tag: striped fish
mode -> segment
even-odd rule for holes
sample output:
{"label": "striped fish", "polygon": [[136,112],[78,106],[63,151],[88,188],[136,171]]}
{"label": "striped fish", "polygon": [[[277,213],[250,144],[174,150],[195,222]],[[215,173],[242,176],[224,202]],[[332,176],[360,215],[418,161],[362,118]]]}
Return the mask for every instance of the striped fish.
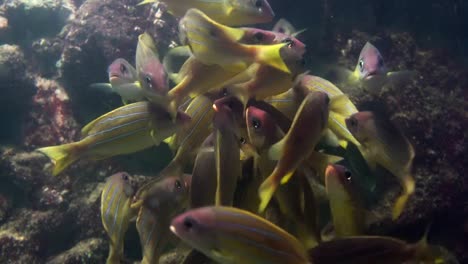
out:
{"label": "striped fish", "polygon": [[147,199],[140,208],[136,223],[136,227],[139,234],[142,251],[143,259],[141,263],[146,264],[157,263],[161,254],[167,250],[172,235],[168,227],[173,216],[178,213],[187,206],[191,176],[186,174],[182,180],[178,177],[174,176],[165,178],[153,184]]}
{"label": "striped fish", "polygon": [[270,222],[258,216],[247,211],[231,207],[226,207],[216,206],[214,207],[204,207],[192,210],[178,216],[173,220],[170,227],[171,231],[184,241],[193,247],[219,263],[228,264],[240,263],[247,264],[282,264],[287,263],[302,264],[309,263],[305,249],[298,240],[288,233]]}
{"label": "striped fish", "polygon": [[131,201],[136,189],[132,181],[131,176],[124,172],[120,172],[109,177],[105,185],[101,195],[101,218],[103,226],[110,239],[109,249],[109,253],[106,264],[119,263],[123,258],[124,235],[128,228],[130,219],[136,216],[136,212],[130,208]]}
{"label": "striped fish", "polygon": [[85,157],[92,160],[99,160],[119,155],[132,153],[160,144],[160,142],[174,134],[180,128],[190,122],[190,117],[182,112],[178,113],[175,123],[168,112],[145,101],[126,105],[116,109],[98,118],[91,122],[82,129],[82,139],[77,142],[56,146],[41,148],[37,150],[43,153],[49,157],[53,162],[55,166],[53,172],[55,176],[71,164],[80,158]]}

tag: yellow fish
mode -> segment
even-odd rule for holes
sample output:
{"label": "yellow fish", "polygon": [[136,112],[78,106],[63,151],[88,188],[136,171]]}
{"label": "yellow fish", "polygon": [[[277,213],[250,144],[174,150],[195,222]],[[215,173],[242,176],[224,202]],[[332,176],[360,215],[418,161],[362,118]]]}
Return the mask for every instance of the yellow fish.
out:
{"label": "yellow fish", "polygon": [[91,122],[82,129],[82,138],[80,141],[62,145],[37,149],[37,151],[42,152],[51,159],[54,165],[53,175],[57,175],[74,162],[80,158],[85,158],[93,160],[99,160],[104,159],[118,155],[133,153],[150,147],[159,143],[173,134],[179,129],[189,123],[191,118],[182,112],[178,112],[177,119],[174,123],[168,112],[154,106],[148,102],[137,102],[116,109],[98,118]]}
{"label": "yellow fish", "polygon": [[181,129],[172,137],[165,142],[176,152],[172,162],[175,166],[179,166],[183,167],[194,158],[198,150],[203,141],[211,132],[212,128],[211,124],[214,115],[213,102],[210,98],[201,95],[194,98],[190,103],[185,111],[185,113],[191,117],[191,123],[187,126]]}
{"label": "yellow fish", "polygon": [[259,208],[259,212],[263,212],[280,183],[286,184],[299,165],[314,151],[314,148],[327,124],[329,109],[329,98],[327,94],[322,92],[312,92],[306,96],[298,110],[291,126],[284,138],[280,141],[271,147],[270,152],[272,158],[278,157],[278,162],[273,172],[262,184],[259,189],[259,194],[261,201]]}
{"label": "yellow fish", "polygon": [[134,194],[135,194],[136,188],[130,176],[126,172],[121,172],[110,176],[107,180],[101,195],[101,217],[104,228],[110,239],[109,254],[106,263],[109,264],[119,264],[123,259],[124,236],[129,226],[130,219],[136,216],[136,211],[131,209],[130,205]]}
{"label": "yellow fish", "polygon": [[327,166],[325,183],[327,194],[329,199],[335,233],[336,237],[363,235],[363,214],[364,212],[359,204],[358,199],[352,185],[352,177],[351,172],[344,167],[336,164]]}
{"label": "yellow fish", "polygon": [[250,0],[231,0],[227,1],[223,0],[212,0],[208,1],[204,0],[145,0],[138,5],[157,2],[162,2],[167,6],[170,13],[177,17],[181,17],[191,8],[195,8],[199,9],[216,21],[228,25],[235,26],[249,24],[269,23],[273,19],[274,14],[267,0],[258,0],[254,1]]}
{"label": "yellow fish", "polygon": [[142,248],[143,258],[141,263],[147,264],[158,263],[159,258],[163,252],[167,250],[171,234],[168,227],[173,216],[181,211],[188,205],[189,192],[191,183],[191,175],[185,175],[181,178],[177,176],[172,176],[166,177],[158,181],[152,183],[149,191],[145,197],[146,200],[140,208],[136,223],[136,227],[139,235]]}
{"label": "yellow fish", "polygon": [[207,65],[217,64],[229,71],[234,71],[245,70],[251,63],[255,62],[271,66],[290,74],[290,70],[281,57],[280,50],[288,44],[286,43],[271,45],[247,45],[243,44],[238,41],[243,35],[243,30],[225,26],[216,22],[197,9],[190,9],[182,19],[179,24],[179,32],[182,43],[189,46],[191,51],[196,58]]}
{"label": "yellow fish", "polygon": [[224,100],[222,101],[218,100],[212,105],[215,110],[215,114],[213,119],[215,142],[214,146],[215,154],[217,186],[215,198],[215,205],[232,205],[234,197],[234,193],[238,179],[240,178],[242,173],[241,169],[240,154],[239,129],[236,123],[233,110]]}
{"label": "yellow fish", "polygon": [[393,219],[397,219],[402,212],[408,199],[414,191],[415,187],[415,181],[411,174],[412,163],[415,155],[414,150],[411,144],[408,140],[391,122],[386,120],[382,117],[378,117],[372,112],[365,111],[356,113],[346,119],[346,124],[349,130],[362,145],[361,150],[364,157],[371,168],[375,168],[377,164],[381,166],[398,178],[403,189],[403,193],[397,198],[392,214]]}
{"label": "yellow fish", "polygon": [[173,219],[170,227],[171,231],[184,241],[207,256],[219,263],[230,264],[236,264],[240,263],[251,264],[282,264],[286,263],[303,264],[309,263],[307,254],[301,243],[294,237],[282,229],[270,222],[258,216],[247,211],[231,207],[226,207],[216,206],[214,207],[204,207],[192,210],[182,214]]}

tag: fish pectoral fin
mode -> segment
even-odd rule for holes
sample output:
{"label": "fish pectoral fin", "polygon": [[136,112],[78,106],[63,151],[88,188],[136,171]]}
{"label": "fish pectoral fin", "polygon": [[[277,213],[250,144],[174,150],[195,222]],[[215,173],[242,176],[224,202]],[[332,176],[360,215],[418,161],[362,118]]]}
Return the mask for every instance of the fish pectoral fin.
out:
{"label": "fish pectoral fin", "polygon": [[150,134],[151,138],[152,138],[155,145],[155,146],[159,146],[160,145],[160,141],[158,140],[157,139],[157,135],[154,129],[151,129]]}
{"label": "fish pectoral fin", "polygon": [[282,154],[284,148],[285,140],[280,140],[280,141],[273,145],[272,145],[268,151],[268,155],[269,159],[275,161],[279,160]]}
{"label": "fish pectoral fin", "polygon": [[277,180],[273,176],[269,176],[260,186],[258,191],[259,193],[260,203],[258,211],[259,213],[263,213],[273,196],[277,189],[279,184]]}
{"label": "fish pectoral fin", "polygon": [[174,140],[175,136],[170,136],[172,137],[169,137],[163,140],[163,142],[167,144],[172,147],[172,145],[174,142]]}
{"label": "fish pectoral fin", "polygon": [[285,174],[282,178],[280,182],[284,185],[285,184],[290,180],[294,173],[294,171],[290,171],[292,172],[288,172],[286,175]]}
{"label": "fish pectoral fin", "polygon": [[346,148],[347,144],[347,142],[344,147],[343,144],[338,138],[335,133],[328,128],[326,128],[322,133],[321,141],[328,146],[335,147],[341,146],[344,148]]}
{"label": "fish pectoral fin", "polygon": [[94,83],[88,86],[93,89],[94,89],[107,93],[114,93],[115,91],[110,83]]}
{"label": "fish pectoral fin", "polygon": [[403,193],[399,196],[395,202],[395,204],[392,211],[392,219],[395,220],[400,216],[404,209],[409,198],[412,194],[414,191],[415,187],[415,183],[413,177],[409,175],[408,175],[404,177],[402,181]]}

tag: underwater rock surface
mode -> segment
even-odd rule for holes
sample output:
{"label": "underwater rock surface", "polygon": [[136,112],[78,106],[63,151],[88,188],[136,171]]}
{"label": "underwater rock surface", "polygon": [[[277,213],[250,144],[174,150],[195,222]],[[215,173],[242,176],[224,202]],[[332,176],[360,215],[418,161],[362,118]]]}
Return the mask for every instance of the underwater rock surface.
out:
{"label": "underwater rock surface", "polygon": [[[106,177],[125,168],[114,159],[101,162],[81,161],[59,177],[53,178],[48,172],[50,164],[45,156],[31,151],[39,146],[64,144],[79,139],[79,128],[91,119],[120,104],[118,96],[100,93],[89,88],[90,83],[107,81],[106,66],[119,56],[132,62],[137,36],[147,29],[164,51],[176,40],[176,21],[166,13],[158,14],[149,6],[135,7],[139,0],[93,0],[79,1],[51,0],[43,1],[7,0],[0,6],[0,120],[4,128],[0,133],[1,150],[0,165],[0,263],[103,263],[107,255],[108,241],[101,224],[99,209],[100,190]],[[389,209],[396,193],[389,195],[388,201],[374,211],[382,216],[370,228],[373,234],[389,234],[415,241],[421,237],[426,222],[433,221],[430,242],[443,245],[455,253],[462,264],[468,262],[468,205],[465,200],[468,188],[466,152],[468,70],[460,65],[447,50],[421,49],[414,37],[403,30],[367,33],[342,27],[329,21],[320,24],[333,28],[328,31],[323,28],[321,45],[311,44],[314,54],[324,53],[333,58],[332,62],[352,69],[364,43],[370,41],[379,46],[390,69],[414,69],[421,76],[404,87],[387,87],[378,94],[370,94],[357,90],[350,91],[351,100],[362,110],[383,106],[408,137],[416,150],[413,172],[416,179],[416,190],[402,216],[396,223],[389,220]],[[288,17],[294,16],[285,2],[271,1],[272,6]],[[181,254],[173,253],[164,257],[163,263],[180,263]],[[298,24],[298,28],[310,26]]]}

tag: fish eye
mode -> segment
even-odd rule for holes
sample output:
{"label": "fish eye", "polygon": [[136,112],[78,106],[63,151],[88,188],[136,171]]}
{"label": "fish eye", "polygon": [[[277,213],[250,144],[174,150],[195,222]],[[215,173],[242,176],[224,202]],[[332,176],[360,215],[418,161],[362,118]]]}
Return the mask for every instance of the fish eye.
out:
{"label": "fish eye", "polygon": [[124,181],[128,181],[129,179],[127,174],[122,174],[122,178]]}
{"label": "fish eye", "polygon": [[262,0],[256,0],[255,2],[255,6],[258,8],[260,8],[264,5],[263,4]]}
{"label": "fish eye", "polygon": [[358,124],[357,120],[355,118],[351,118],[350,120],[350,124],[352,127],[356,127]]}
{"label": "fish eye", "polygon": [[364,60],[361,58],[358,63],[361,73],[362,72],[364,68]]}
{"label": "fish eye", "polygon": [[125,74],[127,71],[127,69],[125,65],[123,64],[121,64],[120,67],[120,71]]}
{"label": "fish eye", "polygon": [[259,32],[258,32],[254,34],[254,38],[258,41],[262,41],[264,40],[264,36],[263,33]]}
{"label": "fish eye", "polygon": [[190,229],[197,224],[196,220],[191,217],[187,216],[188,217],[184,218],[183,223],[184,227],[188,229]]}
{"label": "fish eye", "polygon": [[181,189],[182,187],[182,185],[180,181],[178,180],[176,180],[175,183],[175,188],[177,189]]}
{"label": "fish eye", "polygon": [[283,40],[282,43],[287,43],[288,48],[291,48],[295,45],[293,40],[291,38],[287,38]]}
{"label": "fish eye", "polygon": [[146,75],[144,79],[146,83],[146,84],[151,87],[152,87],[152,81],[151,77],[147,75],[147,77]]}
{"label": "fish eye", "polygon": [[251,122],[252,126],[256,129],[257,129],[261,128],[261,124],[260,120],[256,119],[258,118],[253,118]]}
{"label": "fish eye", "polygon": [[347,180],[350,181],[352,177],[352,173],[351,172],[347,170],[344,174]]}
{"label": "fish eye", "polygon": [[243,144],[247,143],[246,142],[246,139],[243,137],[240,138],[240,143]]}

